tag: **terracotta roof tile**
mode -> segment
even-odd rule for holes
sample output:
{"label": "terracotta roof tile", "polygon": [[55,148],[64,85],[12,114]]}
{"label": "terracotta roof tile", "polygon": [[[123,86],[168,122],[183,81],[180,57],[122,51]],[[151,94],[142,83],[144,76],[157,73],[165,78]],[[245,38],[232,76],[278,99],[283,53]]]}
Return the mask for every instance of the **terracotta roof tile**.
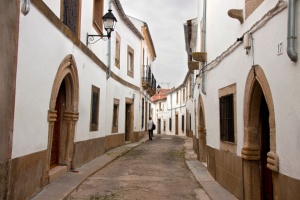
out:
{"label": "terracotta roof tile", "polygon": [[157,93],[153,96],[152,96],[151,100],[154,102],[160,100],[165,100],[167,97],[167,93],[173,90],[174,89],[165,89],[161,88],[160,93],[155,92]]}

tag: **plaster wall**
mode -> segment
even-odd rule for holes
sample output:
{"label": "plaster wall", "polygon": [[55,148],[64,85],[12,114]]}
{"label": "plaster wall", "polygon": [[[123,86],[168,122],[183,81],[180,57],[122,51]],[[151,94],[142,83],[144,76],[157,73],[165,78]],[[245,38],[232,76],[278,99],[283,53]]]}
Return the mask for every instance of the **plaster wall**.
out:
{"label": "plaster wall", "polygon": [[[99,34],[95,29],[93,26],[93,7],[94,1],[84,1],[80,0],[80,23],[79,21],[80,26],[79,33],[80,39],[82,43],[86,44],[86,40],[87,34],[90,34],[99,35]],[[107,46],[109,41],[100,40],[98,42],[94,44],[90,44],[89,47],[102,61],[106,66],[108,62],[107,54],[108,52]],[[61,0],[57,1],[45,0],[43,0],[44,2],[52,11],[60,20],[61,18]],[[104,14],[108,11],[109,4],[108,1],[104,1],[103,15]],[[99,38],[100,37],[95,37],[94,41],[98,40]],[[106,35],[106,32],[103,28],[103,34]],[[114,8],[113,10],[113,14],[115,14],[116,10]],[[112,36],[115,35],[113,31]]]}
{"label": "plaster wall", "polygon": [[[167,105],[165,100],[161,101],[159,101],[155,102],[154,107],[155,111],[154,113],[153,120],[156,125],[156,130],[152,131],[156,134],[158,133],[158,119],[162,120],[161,121],[161,134],[174,135],[175,133],[175,132],[171,130],[170,132],[169,127],[169,118],[171,118],[171,114],[170,110],[167,109]],[[164,119],[166,122],[166,129],[164,132],[163,128],[163,125]],[[159,110],[159,102],[161,102],[161,108],[163,108],[165,109]],[[174,123],[172,120],[172,124]],[[173,120],[175,119],[174,117]]]}
{"label": "plaster wall", "polygon": [[[245,1],[234,0],[226,3],[227,4],[220,4],[219,1],[207,1],[207,40],[207,52],[209,52],[208,56],[208,63],[213,60],[217,57],[236,41],[237,38],[239,38],[246,32],[271,9],[276,5],[278,1],[264,1],[242,24],[236,19],[230,18],[227,13],[229,9],[241,9],[245,10]],[[202,18],[202,15],[200,15],[199,23]],[[286,31],[282,27],[282,31],[286,33]]]}
{"label": "plaster wall", "polygon": [[[94,1],[87,1],[81,0],[81,8],[80,29],[80,40],[85,44],[86,44],[86,40],[87,34],[90,34],[99,35],[99,34],[95,29],[93,26],[93,7]],[[107,40],[100,40],[94,44],[90,44],[88,45],[89,49],[93,51],[106,66],[108,65],[108,45],[109,41]],[[107,0],[104,1],[103,15],[108,12],[108,9],[109,5]],[[115,38],[115,32],[112,32],[111,37],[111,40],[113,40],[112,38]],[[115,17],[116,15],[116,9],[112,7],[113,13]],[[103,27],[103,35],[106,35],[107,33]],[[99,38],[100,37],[95,37],[93,42],[98,40]],[[118,21],[120,19],[116,17]]]}
{"label": "plaster wall", "polygon": [[[167,94],[167,100],[163,101],[158,101],[154,103],[155,114],[154,119],[157,124],[157,119],[161,119],[161,123],[162,131],[163,133],[163,121],[166,120],[166,129],[165,133],[171,135],[175,135],[175,125],[176,127],[175,120],[176,113],[178,116],[178,135],[185,135],[186,133],[186,103],[183,103],[181,93],[182,95],[182,87],[181,87]],[[170,132],[169,128],[169,118],[173,119],[172,120],[172,128]],[[184,131],[182,131],[182,114],[184,117]],[[162,111],[159,111],[159,102],[161,102],[161,107],[164,108]],[[178,90],[178,103],[176,103],[176,94]],[[157,133],[157,130],[155,130],[154,133]]]}
{"label": "plaster wall", "polygon": [[[126,81],[130,83],[139,87],[140,87],[140,83],[141,79],[140,70],[141,63],[140,61],[142,52],[141,51],[141,43],[142,43],[141,39],[136,36],[130,28],[126,25],[124,20],[123,19],[119,14],[117,11],[115,11],[114,14],[118,21],[116,25],[114,33],[112,35],[111,42],[112,46],[111,55],[111,70],[117,75],[121,77]],[[128,46],[130,46],[134,51],[134,78],[131,77],[127,75],[127,68]],[[115,43],[116,37],[115,35],[117,32],[120,36],[121,40],[120,55],[120,69],[116,67],[115,66]],[[112,3],[112,7],[115,7],[113,5]],[[114,8],[112,9],[117,10]]]}
{"label": "plaster wall", "polygon": [[76,62],[79,78],[79,119],[76,125],[75,137],[74,142],[104,136],[105,134],[105,129],[99,128],[99,131],[93,132],[89,132],[89,125],[90,113],[90,109],[91,86],[92,84],[100,88],[100,109],[99,108],[100,122],[99,127],[105,127],[105,121],[101,120],[101,116],[105,116],[105,111],[106,107],[101,105],[105,105],[106,101],[105,97],[106,89],[106,73],[77,48],[71,41],[67,40],[61,32],[53,27],[41,13],[32,5],[30,12],[26,17],[20,15],[20,31],[19,54],[16,89],[16,99],[13,146],[12,157],[13,158],[39,151],[46,150],[48,142],[48,124],[47,117],[49,106],[52,87],[58,67],[66,55],[72,54]]}
{"label": "plaster wall", "polygon": [[[279,172],[294,178],[300,179],[300,161],[297,154],[300,150],[298,130],[300,130],[299,121],[300,108],[298,99],[300,98],[299,86],[300,71],[298,63],[291,62],[286,52],[287,43],[286,39],[287,35],[287,9],[284,9],[261,28],[253,33],[254,43],[254,52],[250,52],[247,56],[243,45],[238,46],[238,48],[221,61],[215,68],[207,72],[207,95],[202,95],[204,103],[207,135],[207,144],[213,148],[220,149],[219,122],[219,105],[218,90],[231,84],[236,83],[237,91],[236,95],[237,97],[237,155],[241,157],[241,150],[244,140],[244,104],[245,82],[252,65],[254,64],[258,65],[263,69],[272,93],[272,98],[274,103],[276,130],[276,152],[279,156]],[[269,10],[274,7],[277,1],[265,1],[262,4],[246,21],[240,28],[235,28],[234,37],[238,36],[248,29]],[[224,41],[230,41],[231,36],[224,34],[223,42],[219,41],[215,44],[215,39],[210,43],[208,42],[208,63],[221,53],[213,50],[218,48],[226,50],[233,42],[228,44]],[[215,22],[215,19],[208,20],[209,25],[207,41],[210,41],[212,37],[219,38],[215,33],[223,29],[222,24],[230,24],[233,19],[223,17],[223,22]],[[278,44],[282,42],[283,53],[278,55]],[[297,42],[297,52],[300,52],[299,40]],[[297,32],[300,31],[299,23],[297,23]],[[214,5],[212,0],[209,6]],[[296,7],[299,11],[299,2]],[[212,12],[209,16],[213,18]],[[211,36],[208,35],[212,32]]]}
{"label": "plaster wall", "polygon": [[133,99],[133,96],[135,96],[133,103],[134,105],[134,121],[133,132],[137,132],[141,130],[140,122],[141,118],[140,111],[140,93],[119,83],[118,83],[111,79],[108,79],[107,86],[107,92],[106,96],[107,100],[106,105],[106,114],[105,118],[106,122],[106,135],[110,135],[112,131],[113,108],[114,102],[114,98],[119,100],[118,129],[118,133],[125,133],[125,127],[126,107],[126,98]]}
{"label": "plaster wall", "polygon": [[[52,11],[58,18],[60,18],[61,12],[61,2],[62,2],[61,0],[57,1],[47,0],[43,0],[43,1]],[[86,2],[88,3],[86,4],[92,4],[90,3]],[[92,2],[91,0],[90,2]]]}

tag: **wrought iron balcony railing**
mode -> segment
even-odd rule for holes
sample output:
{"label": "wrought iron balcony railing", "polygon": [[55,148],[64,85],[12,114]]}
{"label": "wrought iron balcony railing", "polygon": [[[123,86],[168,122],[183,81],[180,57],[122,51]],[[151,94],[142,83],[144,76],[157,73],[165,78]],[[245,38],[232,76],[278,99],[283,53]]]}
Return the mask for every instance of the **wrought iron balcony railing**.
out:
{"label": "wrought iron balcony railing", "polygon": [[155,80],[154,76],[151,71],[151,66],[147,65],[143,65],[143,73],[142,80],[143,88],[148,91],[150,95],[154,95],[156,92],[156,78]]}

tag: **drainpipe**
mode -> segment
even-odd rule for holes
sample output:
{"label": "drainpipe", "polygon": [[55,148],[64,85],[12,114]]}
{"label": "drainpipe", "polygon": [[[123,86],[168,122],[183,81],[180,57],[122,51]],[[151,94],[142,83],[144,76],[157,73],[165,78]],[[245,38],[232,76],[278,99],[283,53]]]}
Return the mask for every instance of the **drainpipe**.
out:
{"label": "drainpipe", "polygon": [[[203,22],[202,35],[202,52],[206,52],[206,0],[203,0],[203,20],[202,18]],[[201,89],[203,94],[206,95],[205,84],[206,66],[206,62],[202,62],[202,87]]]}
{"label": "drainpipe", "polygon": [[296,38],[297,40],[296,31],[296,0],[289,0],[288,17],[288,34],[287,38],[288,40],[287,53],[289,57],[293,62],[297,62],[298,58],[298,56],[296,50]]}
{"label": "drainpipe", "polygon": [[[111,74],[111,38],[109,38],[108,41],[108,66],[107,79],[110,78]],[[111,0],[109,2],[109,9],[111,9]]]}

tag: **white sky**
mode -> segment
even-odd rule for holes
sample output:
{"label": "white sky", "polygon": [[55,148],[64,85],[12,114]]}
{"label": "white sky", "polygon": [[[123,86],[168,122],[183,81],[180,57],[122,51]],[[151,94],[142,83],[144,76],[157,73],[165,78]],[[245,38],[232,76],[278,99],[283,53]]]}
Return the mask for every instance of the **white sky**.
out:
{"label": "white sky", "polygon": [[169,87],[178,86],[183,83],[186,74],[188,70],[187,61],[187,54],[185,50],[184,28],[183,25],[187,20],[197,18],[197,0],[120,0],[122,6],[126,14],[147,23],[149,28],[154,45],[157,57],[152,66],[153,68],[153,73],[158,83],[163,88],[168,88],[168,84],[160,84],[163,83],[170,83]]}

